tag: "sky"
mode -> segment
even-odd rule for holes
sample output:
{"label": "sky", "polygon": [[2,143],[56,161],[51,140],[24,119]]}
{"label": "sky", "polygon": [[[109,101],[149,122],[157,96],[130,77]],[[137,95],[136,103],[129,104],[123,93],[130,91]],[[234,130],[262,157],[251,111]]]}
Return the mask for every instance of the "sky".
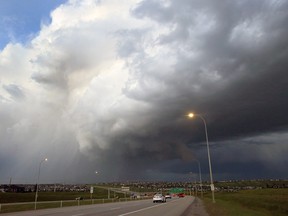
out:
{"label": "sky", "polygon": [[[22,1],[10,0],[0,0],[0,183],[35,183],[40,173],[40,183],[84,183],[122,181],[194,181],[199,179],[198,161],[201,167],[202,180],[209,181],[209,171],[204,119],[207,127],[213,177],[214,181],[252,179],[288,179],[288,149],[288,0],[225,0],[221,1],[207,0],[29,0]],[[186,117],[189,111],[198,114],[193,118]]]}

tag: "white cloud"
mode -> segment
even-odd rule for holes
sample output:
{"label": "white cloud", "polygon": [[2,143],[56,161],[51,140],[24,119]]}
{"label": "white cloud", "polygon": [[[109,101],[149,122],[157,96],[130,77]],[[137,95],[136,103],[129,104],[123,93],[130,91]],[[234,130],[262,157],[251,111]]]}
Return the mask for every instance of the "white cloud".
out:
{"label": "white cloud", "polygon": [[[51,12],[51,23],[42,26],[41,31],[27,45],[9,44],[0,52],[0,98],[1,136],[0,147],[4,150],[0,156],[7,153],[20,163],[28,158],[32,161],[36,161],[50,153],[54,160],[60,163],[77,165],[81,158],[79,151],[88,155],[92,162],[102,162],[112,167],[111,161],[105,160],[108,156],[112,157],[123,166],[131,161],[145,169],[148,164],[156,161],[182,158],[187,158],[187,143],[191,136],[187,131],[185,123],[177,125],[173,123],[180,113],[194,106],[213,115],[211,122],[223,115],[223,108],[227,116],[240,107],[237,103],[248,100],[244,90],[235,87],[246,84],[244,78],[254,66],[248,61],[243,63],[242,54],[248,49],[262,48],[261,44],[274,38],[266,30],[282,20],[283,16],[268,25],[260,19],[255,11],[251,15],[252,19],[246,20],[237,13],[232,15],[222,8],[208,1],[192,1],[195,6],[189,1],[147,1],[125,0],[120,3],[116,0],[99,1],[85,0],[71,0]],[[220,135],[226,130],[224,120],[222,127],[213,127]],[[226,99],[229,94],[236,97],[237,104]],[[237,119],[225,117],[226,121],[238,124]],[[276,38],[285,38],[285,32],[279,31]],[[237,4],[230,4],[231,11],[236,11]],[[243,80],[232,78],[239,73]],[[231,135],[227,133],[220,138],[224,140]],[[267,155],[266,146],[260,149]],[[13,170],[19,169],[19,165],[14,165]],[[30,165],[26,164],[24,169],[29,169]],[[144,163],[149,157],[149,163]],[[227,15],[225,19],[223,13]]]}
{"label": "white cloud", "polygon": [[[85,152],[87,148],[97,145],[103,149],[110,145],[107,137],[120,132],[131,126],[132,122],[123,123],[127,112],[132,112],[145,108],[139,103],[126,97],[122,91],[126,84],[129,72],[125,65],[125,62],[118,57],[117,50],[118,45],[116,32],[120,29],[133,28],[143,25],[142,20],[130,19],[129,10],[133,1],[126,1],[120,4],[116,1],[97,2],[93,1],[71,1],[61,6],[51,13],[52,23],[43,27],[38,35],[26,46],[18,44],[8,44],[0,54],[1,84],[1,100],[2,106],[1,115],[6,115],[6,121],[2,122],[2,136],[1,148],[5,148],[18,162],[30,156],[32,160],[37,160],[39,152],[46,153],[55,151],[55,143],[63,147],[74,138],[72,142],[78,141],[79,148]],[[26,97],[22,100],[12,97],[14,85],[14,95],[23,89]],[[70,140],[64,138],[70,133]],[[71,148],[75,148],[75,144],[71,144]],[[11,113],[12,109],[17,115]]]}

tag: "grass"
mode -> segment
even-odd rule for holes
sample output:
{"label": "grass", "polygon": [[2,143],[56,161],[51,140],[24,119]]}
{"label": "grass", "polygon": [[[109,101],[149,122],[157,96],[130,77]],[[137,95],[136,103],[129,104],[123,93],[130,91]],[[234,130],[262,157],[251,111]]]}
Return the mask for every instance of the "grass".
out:
{"label": "grass", "polygon": [[[107,200],[108,196],[108,191],[104,188],[96,188],[95,186],[92,196],[92,200],[90,192],[38,192],[38,198],[37,209],[52,208],[65,207],[69,206],[86,205],[92,204],[112,202],[112,200]],[[34,209],[35,193],[0,193],[0,213],[1,213],[30,210]],[[111,191],[110,194],[110,198],[112,199],[116,197],[122,198],[126,197],[121,193],[115,193]],[[84,200],[74,200],[78,197],[82,197]],[[18,203],[14,205],[10,205],[10,203]],[[39,203],[46,201],[48,203]],[[9,206],[4,204],[9,203]]]}
{"label": "grass", "polygon": [[215,196],[216,203],[213,204],[209,195],[211,194],[206,194],[204,201],[208,214],[212,216],[284,216],[288,215],[288,189],[264,189],[260,190],[254,190],[234,192],[235,193],[222,192],[216,193]]}
{"label": "grass", "polygon": [[[91,196],[90,192],[39,192],[38,195],[38,200],[39,202],[44,201],[53,201],[70,200],[74,200],[78,197],[83,197],[83,199],[90,199],[91,197]],[[35,198],[35,193],[0,193],[0,203],[4,203],[27,202],[34,202]],[[92,195],[93,200],[94,199],[103,199],[103,198],[107,199],[108,197],[108,193],[107,189],[101,188],[94,188],[94,192]],[[125,196],[121,193],[115,193],[115,196],[121,197]],[[110,195],[111,198],[114,198],[114,192],[111,192]]]}
{"label": "grass", "polygon": [[[237,192],[219,192],[215,193],[216,204],[212,203],[210,192],[204,196],[203,200],[207,211],[210,216],[284,216],[288,215],[288,189],[261,189],[257,190],[245,190]],[[108,195],[107,189],[103,188],[94,188],[94,193],[92,197],[94,201],[90,199],[90,192],[39,192],[38,202],[49,201],[56,201],[52,203],[37,203],[37,209],[48,208],[57,208],[61,206],[61,200],[63,200],[62,207],[80,205],[94,204],[104,202],[100,199],[107,199]],[[34,202],[35,197],[35,193],[0,193],[0,203],[5,204],[5,203]],[[0,213],[15,211],[29,210],[34,209],[34,203],[9,206],[2,205]],[[122,198],[125,196],[122,194],[115,193],[115,196]],[[76,201],[75,197],[83,197],[85,200]],[[114,198],[114,192],[111,192],[109,197]]]}

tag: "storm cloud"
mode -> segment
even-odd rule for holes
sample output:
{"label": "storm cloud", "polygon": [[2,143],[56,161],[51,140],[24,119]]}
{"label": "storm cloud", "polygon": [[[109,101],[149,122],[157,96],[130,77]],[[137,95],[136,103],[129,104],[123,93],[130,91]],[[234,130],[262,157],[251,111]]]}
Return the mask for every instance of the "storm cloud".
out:
{"label": "storm cloud", "polygon": [[[207,122],[213,170],[216,179],[247,178],[287,178],[288,120],[286,113],[288,106],[288,27],[288,2],[279,0],[232,1],[192,0],[145,0],[141,1],[127,0],[119,2],[115,0],[100,1],[86,0],[71,0],[51,12],[51,23],[42,25],[40,33],[26,43],[9,43],[0,53],[0,119],[0,162],[1,182],[13,177],[18,182],[34,182],[38,165],[42,158],[50,158],[43,169],[42,179],[48,182],[62,181],[77,182],[131,180],[186,180],[190,171],[197,172],[196,158],[201,162],[204,178],[208,176],[207,153],[204,126],[200,118],[188,119],[186,115],[192,111],[202,115]],[[96,177],[95,170],[99,171]]]}

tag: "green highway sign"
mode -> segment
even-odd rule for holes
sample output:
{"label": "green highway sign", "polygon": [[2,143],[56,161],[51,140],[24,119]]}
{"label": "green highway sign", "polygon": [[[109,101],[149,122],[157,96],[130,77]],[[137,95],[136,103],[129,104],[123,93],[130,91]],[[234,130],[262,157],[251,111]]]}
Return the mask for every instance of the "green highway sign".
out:
{"label": "green highway sign", "polygon": [[169,189],[171,190],[168,192],[173,194],[174,192],[174,194],[183,193],[184,191],[184,189],[182,188],[171,188],[173,189]]}

